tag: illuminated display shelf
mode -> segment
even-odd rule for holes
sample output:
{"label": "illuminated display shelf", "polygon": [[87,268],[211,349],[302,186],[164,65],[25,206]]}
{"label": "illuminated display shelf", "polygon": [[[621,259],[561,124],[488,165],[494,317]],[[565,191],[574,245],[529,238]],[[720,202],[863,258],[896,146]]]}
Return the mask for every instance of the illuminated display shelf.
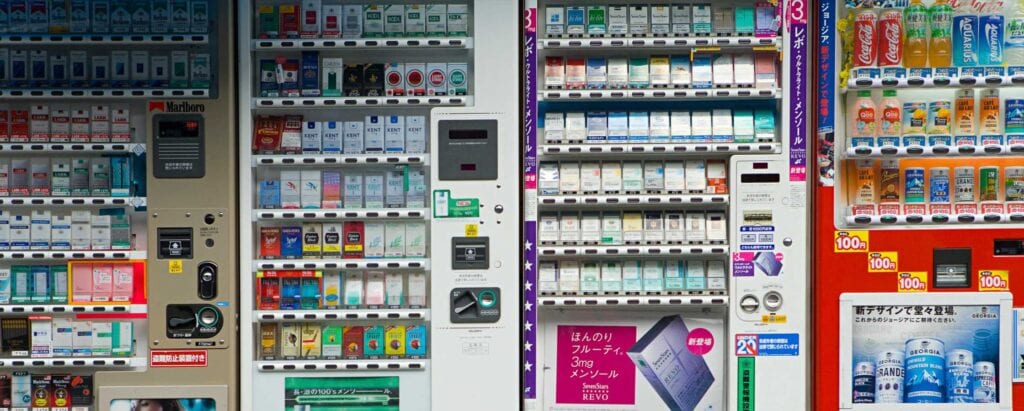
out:
{"label": "illuminated display shelf", "polygon": [[10,34],[0,35],[0,46],[184,46],[209,44],[210,36],[206,34],[176,34],[172,33],[162,34],[80,34],[76,33],[64,34],[29,33],[25,34]]}
{"label": "illuminated display shelf", "polygon": [[255,322],[304,321],[349,321],[372,320],[406,320],[427,321],[429,314],[429,309],[404,309],[378,308],[376,309],[339,309],[331,310],[327,309],[315,310],[261,310],[255,311],[253,317]]}
{"label": "illuminated display shelf", "polygon": [[0,369],[22,369],[45,368],[68,368],[73,367],[78,368],[82,367],[101,368],[132,368],[141,367],[147,365],[147,358],[139,357],[69,357],[65,358],[6,358],[0,359]]}
{"label": "illuminated display shelf", "polygon": [[781,150],[781,144],[777,143],[645,143],[641,144],[540,144],[540,150],[544,155],[559,156],[575,156],[598,155],[662,154],[669,155],[705,156],[719,154],[727,155],[732,154],[767,154],[776,153]]}
{"label": "illuminated display shelf", "polygon": [[1024,155],[1024,144],[1015,144],[1011,145],[970,145],[948,146],[911,146],[851,147],[846,150],[846,158],[851,159],[887,158],[898,157],[980,157],[993,156]]}
{"label": "illuminated display shelf", "polygon": [[291,39],[258,39],[252,40],[252,48],[257,51],[268,50],[329,50],[333,51],[348,50],[378,49],[431,49],[446,48],[465,49],[472,48],[472,39],[468,37],[414,37],[410,38],[361,38],[357,39],[345,38]]}
{"label": "illuminated display shelf", "polygon": [[472,96],[430,96],[408,97],[390,97],[383,96],[379,97],[259,97],[252,99],[253,110],[292,108],[332,108],[349,106],[353,107],[364,106],[376,107],[397,106],[422,106],[426,107],[439,106],[460,106],[468,104]]}
{"label": "illuminated display shelf", "polygon": [[425,153],[415,154],[392,154],[388,153],[355,155],[349,154],[335,153],[331,154],[292,154],[270,155],[253,155],[253,167],[278,166],[306,166],[335,165],[343,166],[384,165],[428,165],[429,155]]}
{"label": "illuminated display shelf", "polygon": [[368,359],[366,360],[289,360],[255,361],[256,370],[267,372],[280,371],[288,372],[293,371],[369,371],[426,370],[428,360],[396,359],[384,359],[376,360]]}
{"label": "illuminated display shelf", "polygon": [[537,297],[540,307],[565,308],[577,307],[581,308],[602,307],[640,307],[644,308],[661,307],[669,308],[683,306],[728,306],[728,296],[723,295],[597,295],[558,296],[541,296]]}
{"label": "illuminated display shelf", "polygon": [[405,209],[401,208],[389,209],[385,208],[373,209],[279,209],[269,210],[257,209],[252,212],[258,220],[305,220],[312,221],[358,219],[422,219],[428,216],[429,210],[424,208]]}
{"label": "illuminated display shelf", "polygon": [[111,304],[77,305],[37,304],[10,304],[8,305],[0,305],[0,314],[86,314],[102,314],[106,313],[113,314],[146,314],[148,309],[146,304]]}
{"label": "illuminated display shelf", "polygon": [[281,260],[255,260],[252,265],[254,270],[305,270],[328,269],[396,269],[429,270],[429,260],[424,258],[410,258],[406,259],[303,259]]}
{"label": "illuminated display shelf", "polygon": [[700,89],[690,88],[686,89],[666,88],[659,89],[617,89],[593,90],[589,89],[573,90],[545,90],[540,92],[540,99],[545,101],[578,100],[640,100],[649,99],[660,100],[717,99],[725,98],[730,99],[772,99],[779,98],[783,95],[778,88],[711,88]]}
{"label": "illuminated display shelf", "polygon": [[0,206],[48,206],[71,207],[106,206],[121,206],[144,207],[148,204],[146,197],[0,197]]}
{"label": "illuminated display shelf", "polygon": [[540,258],[553,257],[608,257],[649,258],[710,255],[727,255],[729,248],[727,244],[719,245],[629,245],[607,246],[551,246],[543,245],[538,248]]}
{"label": "illuminated display shelf", "polygon": [[116,260],[139,259],[146,259],[146,251],[130,250],[77,251],[73,250],[51,251],[18,250],[16,251],[0,251],[0,261],[5,260],[101,260],[112,259]]}
{"label": "illuminated display shelf", "polygon": [[132,88],[76,88],[58,89],[8,88],[0,89],[0,98],[15,99],[59,98],[92,99],[113,99],[136,98],[163,98],[167,97],[184,98],[207,98],[212,95],[209,89],[190,88],[184,89],[158,88]]}
{"label": "illuminated display shelf", "polygon": [[538,205],[543,208],[554,207],[593,206],[617,206],[636,205],[657,206],[662,205],[669,206],[673,205],[692,206],[709,206],[728,205],[729,196],[725,194],[622,194],[612,195],[585,194],[581,195],[544,195],[538,196]]}
{"label": "illuminated display shelf", "polygon": [[53,153],[135,153],[141,154],[146,151],[146,145],[134,143],[36,143],[24,142],[26,143],[6,143],[0,144],[0,153],[9,154],[38,154],[47,155]]}
{"label": "illuminated display shelf", "polygon": [[746,48],[762,46],[767,47],[778,47],[780,38],[776,36],[767,37],[739,36],[688,37],[684,36],[654,37],[606,37],[556,38],[550,38],[540,39],[538,43],[538,49],[620,48],[677,48],[700,47],[715,47]]}

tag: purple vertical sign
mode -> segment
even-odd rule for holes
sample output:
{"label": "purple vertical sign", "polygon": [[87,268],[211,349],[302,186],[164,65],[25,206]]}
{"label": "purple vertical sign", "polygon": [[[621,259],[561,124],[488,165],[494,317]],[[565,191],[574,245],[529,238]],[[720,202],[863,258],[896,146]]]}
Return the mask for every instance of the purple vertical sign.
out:
{"label": "purple vertical sign", "polygon": [[[536,287],[537,277],[536,273],[537,255],[536,249],[537,231],[536,211],[524,210],[523,245],[524,272],[523,277],[523,360],[523,398],[527,400],[536,399],[536,363],[537,317],[536,312],[537,292]],[[524,18],[524,57],[523,84],[525,108],[523,121],[524,127],[524,190],[528,193],[535,193],[537,186],[537,152],[536,148],[537,136],[537,88],[536,84],[537,72],[537,25],[536,8],[526,8]],[[524,206],[528,209],[536,207],[536,195],[524,195]]]}
{"label": "purple vertical sign", "polygon": [[789,144],[790,156],[790,182],[805,182],[807,177],[807,110],[808,104],[806,80],[806,69],[808,54],[807,0],[789,0],[786,12],[789,40],[790,79],[789,84],[790,107],[787,107],[791,113],[790,122]]}

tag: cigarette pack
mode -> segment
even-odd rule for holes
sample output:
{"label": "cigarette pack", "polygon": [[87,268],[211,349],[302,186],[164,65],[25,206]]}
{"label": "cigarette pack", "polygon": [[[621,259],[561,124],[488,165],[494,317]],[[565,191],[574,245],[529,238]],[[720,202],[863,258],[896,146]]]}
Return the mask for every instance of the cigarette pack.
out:
{"label": "cigarette pack", "polygon": [[[10,141],[9,118],[9,110],[5,107],[0,107],[0,141],[5,143]],[[6,64],[2,59],[2,54],[5,50],[0,50],[0,87],[5,85],[3,77],[6,72]]]}
{"label": "cigarette pack", "polygon": [[74,322],[71,318],[63,317],[54,317],[52,320],[52,352],[55,357],[69,358],[73,356]]}
{"label": "cigarette pack", "polygon": [[352,173],[351,172],[344,175],[344,179],[343,208],[363,208],[363,175]]}
{"label": "cigarette pack", "polygon": [[115,87],[129,87],[131,79],[130,60],[130,52],[125,50],[115,50],[111,52],[110,57],[111,66],[110,77],[111,85]]}
{"label": "cigarette pack", "polygon": [[706,142],[711,141],[713,133],[713,128],[712,111],[693,111],[691,114],[691,130],[692,136],[691,141],[696,142]]}
{"label": "cigarette pack", "polygon": [[642,291],[643,289],[642,265],[640,261],[632,260],[623,262],[622,268],[622,290],[629,292]]}
{"label": "cigarette pack", "polygon": [[733,60],[734,83],[739,86],[744,87],[750,87],[755,85],[755,62],[753,54],[736,54]]}
{"label": "cigarette pack", "polygon": [[601,290],[615,292],[622,290],[622,267],[621,263],[612,261],[613,262],[605,262],[601,264]]}
{"label": "cigarette pack", "polygon": [[631,5],[629,11],[629,24],[630,34],[637,36],[642,36],[650,33],[650,20],[649,9],[647,5]]}
{"label": "cigarette pack", "polygon": [[108,264],[94,264],[92,268],[93,274],[92,297],[92,302],[110,302],[112,297],[113,277],[113,266]]}
{"label": "cigarette pack", "polygon": [[44,157],[32,158],[30,167],[31,179],[31,196],[50,196],[50,168],[49,159]]}
{"label": "cigarette pack", "polygon": [[344,66],[343,59],[339,57],[322,57],[321,85],[322,94],[326,97],[334,97],[342,95],[342,87],[344,72]]}
{"label": "cigarette pack", "polygon": [[692,81],[691,64],[688,56],[676,55],[671,57],[670,82],[673,87],[687,88],[691,86]]}
{"label": "cigarette pack", "polygon": [[566,72],[565,59],[562,57],[546,57],[545,62],[545,86],[548,88],[561,88],[566,86]]}
{"label": "cigarette pack", "polygon": [[315,51],[303,51],[301,57],[300,92],[302,96],[313,97],[320,96],[321,92],[320,81],[320,68],[319,53]]}
{"label": "cigarette pack", "polygon": [[661,211],[649,211],[644,213],[644,224],[643,235],[644,241],[648,244],[661,244],[665,239],[664,234],[663,217]]}
{"label": "cigarette pack", "polygon": [[11,86],[21,87],[25,87],[29,86],[29,58],[28,51],[24,50],[10,50],[9,55],[10,72],[8,81]]}
{"label": "cigarette pack", "polygon": [[270,271],[271,272],[257,271],[258,298],[257,303],[260,310],[276,310],[280,308],[281,290],[280,278],[278,278],[276,272]]}
{"label": "cigarette pack", "polygon": [[50,87],[58,88],[67,87],[69,80],[68,61],[68,57],[63,55],[55,54],[49,56],[49,71]]}
{"label": "cigarette pack", "polygon": [[765,53],[756,53],[754,62],[755,80],[755,86],[758,88],[771,88],[776,87],[777,83],[776,59],[771,54]]}
{"label": "cigarette pack", "polygon": [[[31,405],[32,392],[31,383],[31,377],[28,371],[15,371],[11,374],[10,389],[10,405],[16,410],[27,410]],[[3,343],[6,351],[6,339]]]}
{"label": "cigarette pack", "polygon": [[665,212],[665,241],[671,244],[680,244],[686,241],[685,234],[685,214],[681,212]]}
{"label": "cigarette pack", "polygon": [[652,261],[648,260],[643,262],[642,274],[643,282],[643,289],[646,291],[664,291],[664,261]]}
{"label": "cigarette pack", "polygon": [[301,325],[296,323],[281,323],[279,330],[280,332],[280,355],[285,359],[289,359],[293,360],[298,358],[300,354],[300,343]]}
{"label": "cigarette pack", "polygon": [[601,278],[600,265],[596,262],[592,261],[588,262],[586,261],[582,263],[580,275],[580,291],[587,292],[596,292],[601,290]]}
{"label": "cigarette pack", "polygon": [[49,250],[51,246],[51,212],[46,210],[33,210],[31,216],[31,241],[30,248],[33,250]]}
{"label": "cigarette pack", "polygon": [[48,84],[48,52],[44,50],[31,50],[29,53],[29,78],[30,84],[34,87],[46,87]]}
{"label": "cigarette pack", "polygon": [[426,91],[428,96],[444,96],[448,94],[448,68],[446,63],[427,63],[426,68]]}
{"label": "cigarette pack", "polygon": [[302,244],[301,240],[302,232],[302,227],[282,227],[280,240],[281,246],[281,257],[287,259],[296,259],[301,258],[302,252]]}
{"label": "cigarette pack", "polygon": [[342,37],[347,38],[358,38],[362,36],[363,32],[363,22],[362,5],[342,5],[342,22],[341,27],[342,33]]}
{"label": "cigarette pack", "polygon": [[281,4],[278,8],[280,19],[279,37],[284,38],[298,38],[300,33],[301,25],[301,4]]}
{"label": "cigarette pack", "polygon": [[613,143],[616,142],[623,142],[629,140],[630,130],[629,113],[623,112],[610,112],[608,115],[608,141]]}
{"label": "cigarette pack", "polygon": [[47,105],[33,105],[31,109],[29,128],[30,130],[30,141],[35,142],[48,142],[50,137],[50,129],[51,125],[50,116],[50,107]]}
{"label": "cigarette pack", "polygon": [[343,348],[342,344],[343,338],[343,330],[342,326],[334,325],[323,326],[322,333],[322,343],[321,356],[326,359],[340,359],[343,354]]}
{"label": "cigarette pack", "polygon": [[671,82],[671,61],[669,56],[652,56],[649,61],[649,71],[650,85],[653,87],[668,87]]}
{"label": "cigarette pack", "polygon": [[419,4],[410,4],[405,6],[404,12],[405,22],[405,26],[404,31],[406,36],[413,37],[424,37],[426,30],[426,22],[425,5]]}
{"label": "cigarette pack", "polygon": [[671,137],[671,124],[669,112],[651,112],[649,116],[649,129],[650,141],[656,143],[666,143],[670,141]]}
{"label": "cigarette pack", "polygon": [[686,180],[686,190],[692,193],[701,193],[705,192],[707,188],[706,171],[706,163],[702,160],[689,160],[685,162],[686,168],[685,172]]}
{"label": "cigarette pack", "polygon": [[112,355],[113,341],[112,342],[113,328],[112,323],[106,322],[93,322],[92,349],[92,356],[105,357]]}
{"label": "cigarette pack", "polygon": [[322,125],[322,144],[321,149],[324,154],[332,153],[340,153],[342,149],[342,130],[344,127],[344,122],[332,121],[326,121],[321,123]]}
{"label": "cigarette pack", "polygon": [[564,244],[575,244],[580,241],[580,225],[579,216],[576,214],[565,213],[560,215],[559,220],[559,240]]}
{"label": "cigarette pack", "polygon": [[713,194],[724,194],[728,193],[727,180],[727,170],[726,163],[721,160],[708,160],[706,163],[706,171],[707,183],[706,192]]}
{"label": "cigarette pack", "polygon": [[707,217],[706,229],[708,241],[717,242],[722,242],[726,241],[727,231],[725,213],[719,212],[708,212]]}
{"label": "cigarette pack", "polygon": [[[56,132],[51,136],[51,142],[88,142],[90,139],[90,110],[87,108],[77,108],[70,111],[70,124],[67,135]],[[50,128],[62,132],[64,131],[59,125],[60,117],[56,116],[53,119],[54,123]],[[62,114],[58,110],[58,115]]]}
{"label": "cigarette pack", "polygon": [[712,4],[696,4],[692,6],[692,26],[694,34],[701,35],[709,35],[712,30]]}
{"label": "cigarette pack", "polygon": [[663,163],[659,161],[646,161],[644,164],[644,190],[649,193],[659,193],[665,190],[665,176]]}
{"label": "cigarette pack", "polygon": [[322,173],[322,191],[321,208],[330,209],[334,209],[341,208],[342,203],[341,183],[342,179],[340,171],[334,171],[324,170]]}
{"label": "cigarette pack", "polygon": [[321,152],[322,146],[322,123],[318,121],[305,121],[303,124],[301,142],[302,152],[315,154]]}
{"label": "cigarette pack", "polygon": [[559,216],[555,213],[546,213],[540,215],[539,222],[540,222],[539,229],[539,239],[542,244],[551,244],[559,242]]}
{"label": "cigarette pack", "polygon": [[706,214],[703,212],[687,212],[685,217],[687,242],[696,243],[701,243],[707,241],[706,218]]}
{"label": "cigarette pack", "polygon": [[540,262],[538,265],[538,281],[539,291],[543,294],[554,293],[559,291],[557,264],[553,262]]}
{"label": "cigarette pack", "polygon": [[51,224],[52,229],[51,236],[51,250],[71,250],[71,220],[69,215],[54,215]]}
{"label": "cigarette pack", "polygon": [[300,38],[315,38],[319,36],[321,31],[321,18],[320,14],[322,9],[322,5],[320,0],[303,0],[301,7]]}
{"label": "cigarette pack", "polygon": [[275,209],[282,208],[281,201],[281,197],[282,193],[281,188],[281,182],[278,180],[264,180],[259,182],[259,185],[258,189],[259,193],[258,207],[262,209]]}
{"label": "cigarette pack", "polygon": [[2,325],[2,346],[5,353],[13,357],[29,357],[31,352],[30,339],[30,328],[29,319],[25,318],[5,318],[0,321]]}
{"label": "cigarette pack", "polygon": [[770,110],[756,110],[754,114],[754,130],[755,137],[760,141],[771,141],[775,139],[775,113]]}
{"label": "cigarette pack", "polygon": [[547,6],[545,10],[545,33],[550,37],[556,37],[565,34],[565,8],[562,6]]}
{"label": "cigarette pack", "polygon": [[672,111],[670,117],[670,129],[671,141],[676,142],[681,142],[688,141],[692,139],[691,123],[690,112],[684,111]]}
{"label": "cigarette pack", "polygon": [[383,358],[385,345],[385,330],[383,326],[368,326],[363,329],[364,344],[364,354],[367,358],[376,359]]}
{"label": "cigarette pack", "polygon": [[399,166],[387,171],[385,177],[385,208],[402,208],[405,204],[405,199],[406,195],[405,190],[406,181],[405,172],[405,167]]}
{"label": "cigarette pack", "polygon": [[621,5],[609,5],[607,13],[607,31],[609,35],[620,37],[627,35],[629,27],[628,19],[629,7]]}
{"label": "cigarette pack", "polygon": [[[561,112],[546,112],[543,125],[542,125],[544,132],[544,141],[547,143],[556,143],[562,141],[565,137],[565,114]],[[607,135],[607,130],[605,130],[605,135]],[[607,124],[605,126],[607,129]]]}
{"label": "cigarette pack", "polygon": [[324,308],[335,309],[340,307],[341,299],[342,283],[341,274],[336,271],[331,272],[323,272],[323,304]]}
{"label": "cigarette pack", "polygon": [[422,325],[416,325],[412,326],[407,326],[405,333],[405,343],[406,341],[405,355],[410,358],[423,358],[426,354],[427,348],[426,327]]}
{"label": "cigarette pack", "polygon": [[599,162],[585,162],[580,164],[580,189],[584,194],[593,193],[597,193],[601,191],[601,167]]}
{"label": "cigarette pack", "polygon": [[45,266],[32,266],[28,269],[30,270],[31,284],[32,288],[30,296],[30,302],[37,304],[44,304],[50,302],[51,287],[49,267]]}
{"label": "cigarette pack", "polygon": [[639,368],[640,372],[655,389],[665,403],[674,409],[695,409],[711,387],[715,379],[704,358],[686,348],[690,330],[680,315],[671,315],[661,318],[628,352],[629,357]]}
{"label": "cigarette pack", "polygon": [[318,359],[321,354],[321,326],[317,323],[307,323],[302,325],[301,334],[301,357],[308,359]]}
{"label": "cigarette pack", "polygon": [[412,258],[425,256],[426,246],[426,225],[422,222],[407,222],[405,225],[406,234],[405,235],[405,257]]}
{"label": "cigarette pack", "polygon": [[405,133],[406,129],[404,116],[392,115],[385,117],[384,134],[384,151],[391,153],[402,153],[405,149]]}
{"label": "cigarette pack", "polygon": [[646,57],[642,57],[638,58],[629,58],[629,78],[628,83],[630,88],[646,88],[651,85],[650,78],[650,59]]}
{"label": "cigarette pack", "polygon": [[11,250],[29,250],[31,242],[31,221],[29,215],[19,214],[15,214],[11,216],[10,225],[10,234]]}
{"label": "cigarette pack", "polygon": [[559,290],[563,292],[578,292],[580,289],[580,266],[578,261],[563,261],[558,263],[558,272]]}
{"label": "cigarette pack", "polygon": [[469,22],[468,18],[469,12],[469,8],[468,4],[449,4],[447,8],[447,36],[469,36]]}
{"label": "cigarette pack", "polygon": [[622,171],[622,189],[627,193],[638,193],[644,190],[644,186],[643,169],[642,162],[638,161],[628,161],[623,162]]}
{"label": "cigarette pack", "polygon": [[729,142],[733,141],[733,120],[732,111],[729,109],[716,109],[712,111],[712,142]]}
{"label": "cigarette pack", "polygon": [[73,323],[74,333],[72,342],[73,344],[73,357],[88,357],[93,355],[93,336],[94,338],[93,323],[90,321],[76,321]]}
{"label": "cigarette pack", "polygon": [[671,10],[669,5],[651,5],[650,10],[651,34],[663,36],[671,33],[672,29]]}
{"label": "cigarette pack", "polygon": [[591,57],[586,60],[586,87],[592,89],[602,89],[606,88],[608,79],[607,74],[607,60],[604,58]]}
{"label": "cigarette pack", "polygon": [[735,110],[733,113],[733,127],[734,141],[738,143],[747,143],[754,142],[755,133],[754,112],[750,110]]}
{"label": "cigarette pack", "polygon": [[608,58],[607,75],[608,79],[607,84],[608,88],[613,89],[622,89],[627,87],[629,83],[629,60],[625,58]]}
{"label": "cigarette pack", "polygon": [[272,360],[276,359],[277,351],[277,342],[278,338],[277,333],[278,329],[277,324],[269,323],[260,323],[260,351],[259,358],[262,360]]}
{"label": "cigarette pack", "polygon": [[404,278],[402,273],[387,273],[385,279],[385,304],[392,307],[398,307],[403,305],[404,301]]}
{"label": "cigarette pack", "polygon": [[343,228],[343,258],[364,258],[364,223],[357,221],[349,221],[344,223]]}
{"label": "cigarette pack", "polygon": [[[110,141],[115,142],[131,142],[131,112],[129,106],[114,106],[110,112]],[[93,138],[97,137],[94,133]]]}
{"label": "cigarette pack", "polygon": [[671,32],[675,35],[689,35],[693,32],[692,28],[691,13],[691,5],[686,4],[684,5],[672,5],[671,16],[672,29]]}
{"label": "cigarette pack", "polygon": [[376,222],[366,222],[364,225],[364,258],[381,258],[385,256],[385,246],[386,236],[384,223]]}
{"label": "cigarette pack", "polygon": [[385,134],[384,130],[385,126],[385,120],[384,116],[371,115],[365,117],[364,144],[364,151],[367,153],[382,153],[384,149]]}
{"label": "cigarette pack", "polygon": [[149,65],[150,61],[149,52],[143,50],[141,51],[132,51],[130,55],[131,62],[130,77],[131,84],[135,87],[148,87],[150,83],[150,70]]}
{"label": "cigarette pack", "polygon": [[383,19],[384,5],[364,5],[363,8],[364,14],[363,29],[362,33],[364,37],[384,37],[384,23]]}
{"label": "cigarette pack", "polygon": [[364,280],[364,273],[359,271],[348,271],[344,273],[344,282],[345,292],[343,301],[345,306],[352,307],[357,307],[363,305],[363,294],[364,288],[363,284]]}
{"label": "cigarette pack", "polygon": [[734,73],[734,59],[732,54],[715,54],[713,57],[713,83],[715,87],[730,87],[736,83]]}
{"label": "cigarette pack", "polygon": [[321,181],[322,183],[320,170],[302,170],[300,173],[300,207],[308,209],[316,209],[321,207],[322,192]]}
{"label": "cigarette pack", "polygon": [[468,76],[468,63],[448,63],[447,68],[448,88],[447,95],[452,96],[464,96],[468,94],[468,87],[469,83]]}
{"label": "cigarette pack", "polygon": [[12,282],[12,278],[11,268],[6,266],[0,266],[0,304],[11,304]]}
{"label": "cigarette pack", "polygon": [[621,164],[617,162],[603,162],[601,166],[601,190],[607,194],[614,194],[619,193],[622,189],[622,173]]}
{"label": "cigarette pack", "polygon": [[10,195],[10,180],[11,164],[10,159],[4,158],[0,158],[0,197],[6,197]]}
{"label": "cigarette pack", "polygon": [[565,136],[566,140],[575,142],[578,141],[584,141],[588,132],[587,125],[586,114],[579,112],[571,112],[565,114]]}
{"label": "cigarette pack", "polygon": [[383,15],[384,25],[384,37],[402,37],[405,33],[405,5],[384,5]]}
{"label": "cigarette pack", "polygon": [[170,87],[175,88],[187,88],[189,85],[189,54],[187,51],[177,50],[173,50],[171,53]]}
{"label": "cigarette pack", "polygon": [[212,80],[211,59],[210,54],[204,53],[195,53],[190,55],[190,83],[192,88],[199,89],[203,89],[210,88]]}
{"label": "cigarette pack", "polygon": [[71,214],[72,250],[87,250],[91,249],[91,212],[84,210],[74,210]]}
{"label": "cigarette pack", "polygon": [[341,256],[342,244],[341,245],[342,231],[342,226],[338,223],[323,223],[323,253],[324,257],[337,257]]}
{"label": "cigarette pack", "polygon": [[32,402],[31,400],[33,410],[48,410],[51,405],[50,399],[53,393],[53,388],[52,383],[53,375],[45,374],[41,375],[37,374],[31,376]]}
{"label": "cigarette pack", "polygon": [[90,116],[87,126],[90,130],[88,135],[84,136],[72,133],[72,142],[106,142],[110,141],[111,122],[110,111],[110,107],[105,105],[93,105],[91,109],[86,111]]}
{"label": "cigarette pack", "polygon": [[364,195],[366,208],[384,208],[384,194],[385,180],[384,175],[376,173],[370,173],[365,176],[365,190]]}
{"label": "cigarette pack", "polygon": [[363,154],[364,132],[364,123],[361,121],[350,121],[344,123],[344,130],[342,136],[343,143],[342,146],[345,154]]}
{"label": "cigarette pack", "polygon": [[426,4],[426,36],[431,37],[446,36],[448,33],[447,23],[448,25],[448,6],[445,4]]}
{"label": "cigarette pack", "polygon": [[627,244],[640,244],[643,240],[644,224],[642,212],[624,212],[622,218],[622,231],[623,241]]}
{"label": "cigarette pack", "polygon": [[412,307],[422,307],[426,305],[426,275],[422,272],[413,272],[408,275],[408,304]]}
{"label": "cigarette pack", "polygon": [[714,75],[712,67],[712,55],[705,53],[699,53],[694,55],[692,62],[691,75],[692,73],[692,87],[701,89],[706,88],[712,88],[714,81]]}
{"label": "cigarette pack", "polygon": [[587,135],[586,140],[591,143],[602,143],[606,141],[608,137],[608,118],[607,113],[603,112],[586,112],[587,119],[586,130]]}
{"label": "cigarette pack", "polygon": [[322,239],[322,227],[320,223],[310,222],[305,222],[302,227],[302,258],[319,258],[321,255],[323,246]]}

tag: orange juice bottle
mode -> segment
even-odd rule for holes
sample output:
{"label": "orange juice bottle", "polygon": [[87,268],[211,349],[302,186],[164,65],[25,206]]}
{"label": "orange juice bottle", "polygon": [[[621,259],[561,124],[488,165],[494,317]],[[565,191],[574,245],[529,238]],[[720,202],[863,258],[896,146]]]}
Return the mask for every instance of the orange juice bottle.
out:
{"label": "orange juice bottle", "polygon": [[929,49],[929,61],[931,67],[950,67],[952,64],[952,27],[953,9],[947,0],[936,0],[929,11],[931,34]]}
{"label": "orange juice bottle", "polygon": [[986,89],[982,91],[980,102],[980,134],[984,135],[997,134],[1001,134],[1000,126],[1001,120],[999,91],[995,89]]}
{"label": "orange juice bottle", "polygon": [[927,66],[928,52],[928,9],[922,4],[921,0],[912,0],[909,6],[905,9],[904,16],[904,22],[905,32],[903,64],[908,68],[922,68]]}
{"label": "orange juice bottle", "polygon": [[974,89],[964,89],[958,91],[954,105],[955,109],[954,133],[957,135],[976,135],[975,104]]}

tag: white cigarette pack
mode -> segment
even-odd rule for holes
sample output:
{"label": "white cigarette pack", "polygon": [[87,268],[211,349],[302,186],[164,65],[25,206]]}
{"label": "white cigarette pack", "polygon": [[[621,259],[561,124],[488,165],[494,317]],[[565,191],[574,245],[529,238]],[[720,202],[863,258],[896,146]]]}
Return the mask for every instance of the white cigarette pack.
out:
{"label": "white cigarette pack", "polygon": [[546,112],[543,126],[544,130],[544,141],[550,144],[562,141],[565,137],[565,114],[560,112]]}

